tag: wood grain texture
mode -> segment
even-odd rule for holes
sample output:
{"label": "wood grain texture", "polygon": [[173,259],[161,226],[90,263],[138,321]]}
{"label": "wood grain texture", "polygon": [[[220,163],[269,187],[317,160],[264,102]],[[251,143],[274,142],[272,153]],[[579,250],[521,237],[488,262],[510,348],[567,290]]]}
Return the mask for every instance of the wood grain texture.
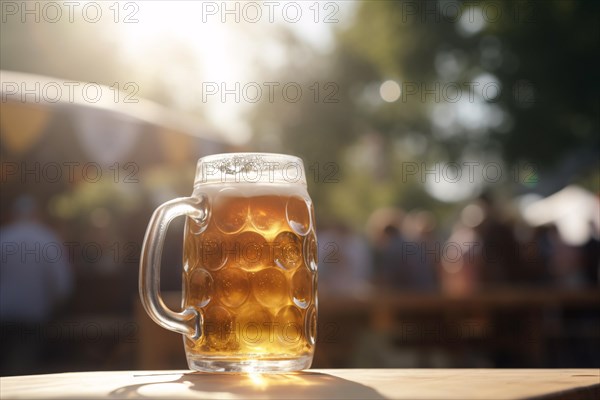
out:
{"label": "wood grain texture", "polygon": [[600,392],[600,371],[594,369],[379,369],[325,369],[286,374],[263,375],[259,374],[209,374],[186,371],[138,371],[86,372],[8,377],[0,378],[0,399],[102,398],[237,399],[471,399],[521,399],[526,398],[559,399],[598,399]]}

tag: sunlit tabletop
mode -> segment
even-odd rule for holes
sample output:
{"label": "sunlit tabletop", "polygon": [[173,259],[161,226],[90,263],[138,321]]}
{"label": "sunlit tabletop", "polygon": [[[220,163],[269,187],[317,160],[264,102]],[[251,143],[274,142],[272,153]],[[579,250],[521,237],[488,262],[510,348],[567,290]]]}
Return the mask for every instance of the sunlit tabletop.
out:
{"label": "sunlit tabletop", "polygon": [[600,372],[596,369],[320,369],[297,373],[269,375],[253,374],[246,375],[193,373],[189,371],[132,371],[84,372],[6,377],[0,378],[0,399],[20,398],[35,399],[62,398],[167,398],[171,399],[188,398],[213,399],[520,399],[524,398],[565,399],[600,399]]}

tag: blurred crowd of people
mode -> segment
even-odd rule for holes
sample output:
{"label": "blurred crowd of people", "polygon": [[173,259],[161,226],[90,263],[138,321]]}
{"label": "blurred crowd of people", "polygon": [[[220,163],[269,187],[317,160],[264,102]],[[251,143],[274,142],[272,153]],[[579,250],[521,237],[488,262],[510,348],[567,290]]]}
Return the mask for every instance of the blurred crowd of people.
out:
{"label": "blurred crowd of people", "polygon": [[[374,211],[361,232],[340,221],[318,221],[319,263],[319,296],[371,300],[372,296],[399,293],[426,293],[447,296],[467,296],[495,288],[534,287],[565,289],[583,289],[599,286],[600,230],[599,201],[596,195],[576,187],[567,187],[555,195],[528,203],[521,212],[514,212],[515,208],[484,194],[458,209],[453,218],[442,221],[433,211],[421,209],[382,208]],[[63,320],[61,330],[72,325],[71,319],[82,312],[111,316],[113,322],[123,314],[130,318],[137,287],[137,262],[124,264],[128,268],[116,268],[118,260],[99,258],[96,262],[69,256],[59,229],[52,228],[39,217],[39,208],[33,197],[19,197],[0,232],[2,263],[0,270],[0,316],[2,332],[0,374],[30,373],[50,359],[59,369],[64,355],[60,349],[50,355],[53,331],[47,329],[48,322]],[[397,346],[367,335],[389,335],[391,321],[380,319],[375,311],[373,318],[373,332],[367,331],[363,346],[357,346],[361,366],[365,362],[360,349],[373,354],[372,343],[380,343],[387,365],[421,365],[400,363],[392,360],[406,360],[406,355],[388,357]],[[106,343],[93,343],[83,335],[61,338],[63,347],[70,348],[77,339],[81,349],[118,347],[120,338],[112,334],[101,336]],[[162,289],[177,291],[181,286],[180,267],[173,267],[162,283]],[[173,240],[167,247],[167,259],[180,260],[181,248],[172,244],[180,241],[180,229],[172,229]],[[143,230],[146,216],[152,211],[149,205],[140,211],[132,227]],[[87,234],[100,238],[108,234],[98,227],[78,234],[84,240]],[[323,321],[343,327],[345,322],[330,314]],[[129,237],[142,237],[141,232],[120,230]],[[74,357],[73,366],[94,359]],[[124,367],[131,368],[132,358],[124,355]],[[347,360],[336,364],[321,360],[326,365],[346,365]],[[86,265],[86,272],[76,266]],[[327,309],[329,303],[325,301],[322,309]],[[101,295],[111,292],[111,298]]]}
{"label": "blurred crowd of people", "polygon": [[[421,209],[405,211],[400,208],[382,208],[372,212],[363,235],[353,231],[342,222],[321,226],[318,233],[320,256],[319,284],[321,295],[363,297],[372,289],[393,291],[443,293],[449,295],[466,295],[493,288],[525,286],[535,286],[573,289],[597,286],[600,266],[600,223],[599,219],[600,203],[596,196],[578,187],[579,195],[586,196],[592,209],[589,220],[582,222],[574,221],[568,210],[574,207],[578,217],[587,215],[575,201],[557,204],[561,212],[543,210],[545,199],[528,205],[534,212],[539,209],[555,218],[548,218],[540,224],[521,214],[507,211],[485,193],[462,208],[447,233],[443,231],[433,212]],[[579,226],[579,231],[564,229],[564,218]],[[571,187],[564,190],[575,190]]]}

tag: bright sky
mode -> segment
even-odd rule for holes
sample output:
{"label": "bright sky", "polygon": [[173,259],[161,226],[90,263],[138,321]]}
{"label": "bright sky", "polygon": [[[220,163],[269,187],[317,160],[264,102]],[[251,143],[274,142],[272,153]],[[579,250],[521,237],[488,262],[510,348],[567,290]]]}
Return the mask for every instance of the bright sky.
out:
{"label": "bright sky", "polygon": [[[125,61],[148,71],[159,71],[177,94],[175,98],[178,107],[185,110],[204,106],[209,122],[236,142],[243,143],[251,138],[251,133],[242,115],[254,104],[243,99],[238,104],[232,94],[222,101],[220,85],[224,83],[227,88],[234,88],[237,81],[241,87],[250,82],[257,82],[260,86],[264,82],[274,81],[276,77],[265,76],[265,72],[257,69],[256,59],[274,69],[283,67],[286,63],[284,50],[275,32],[282,27],[292,30],[297,36],[309,43],[319,52],[326,52],[333,47],[332,29],[352,9],[352,2],[294,2],[274,1],[267,4],[262,2],[170,1],[138,2],[139,10],[129,9],[123,11],[124,15],[132,14],[139,22],[118,25],[123,31],[120,50]],[[169,43],[179,43],[189,49],[188,57],[197,62],[197,70],[189,71],[189,67],[172,59],[165,47],[169,47]],[[219,93],[208,95],[208,89],[214,90],[212,83],[217,84]]]}

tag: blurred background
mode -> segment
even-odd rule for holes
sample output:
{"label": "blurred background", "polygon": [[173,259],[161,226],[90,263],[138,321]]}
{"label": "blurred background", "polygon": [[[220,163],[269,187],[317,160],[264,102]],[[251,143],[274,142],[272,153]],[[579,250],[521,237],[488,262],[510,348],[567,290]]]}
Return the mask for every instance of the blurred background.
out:
{"label": "blurred background", "polygon": [[[599,241],[600,237],[599,92],[599,3],[590,1],[437,1],[210,2],[174,1],[73,2],[1,1],[0,70],[1,85],[0,256],[1,375],[93,370],[186,368],[181,337],[152,324],[139,303],[137,281],[141,242],[152,211],[165,200],[191,194],[197,158],[209,154],[233,151],[281,152],[302,156],[317,214],[319,249],[319,329],[314,368],[373,367],[600,367]],[[163,258],[162,292],[178,308],[181,283],[182,220],[172,224]]]}

